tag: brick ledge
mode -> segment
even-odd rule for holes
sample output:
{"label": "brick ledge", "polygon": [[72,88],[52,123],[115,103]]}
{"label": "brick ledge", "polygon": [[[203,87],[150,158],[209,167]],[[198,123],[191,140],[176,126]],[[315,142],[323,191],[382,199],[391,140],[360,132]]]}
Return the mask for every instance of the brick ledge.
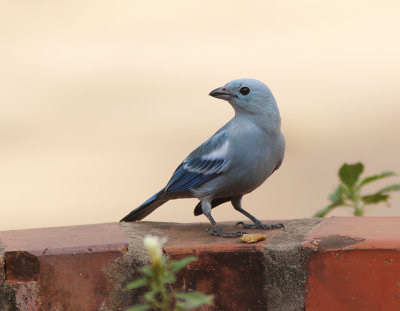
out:
{"label": "brick ledge", "polygon": [[[334,217],[323,219],[287,220],[287,231],[275,230],[269,231],[267,240],[256,244],[243,244],[234,239],[225,239],[211,236],[204,230],[210,224],[183,224],[143,222],[122,224],[114,223],[65,227],[6,231],[0,232],[0,310],[116,310],[125,308],[136,300],[135,293],[128,293],[121,290],[128,281],[135,277],[137,268],[148,260],[141,241],[146,234],[167,236],[169,240],[165,247],[166,252],[172,259],[194,254],[200,258],[179,275],[176,286],[212,293],[216,296],[214,310],[378,310],[400,310],[400,217]],[[226,231],[234,231],[233,223],[222,223]]]}

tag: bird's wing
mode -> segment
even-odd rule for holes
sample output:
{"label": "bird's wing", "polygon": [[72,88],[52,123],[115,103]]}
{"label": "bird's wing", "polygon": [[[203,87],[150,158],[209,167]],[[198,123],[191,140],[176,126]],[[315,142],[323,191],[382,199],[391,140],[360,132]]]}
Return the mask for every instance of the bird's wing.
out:
{"label": "bird's wing", "polygon": [[217,133],[190,154],[176,170],[165,188],[166,193],[174,193],[183,192],[200,185],[227,170],[229,166],[228,152],[229,148],[229,141],[224,132],[220,133]]}

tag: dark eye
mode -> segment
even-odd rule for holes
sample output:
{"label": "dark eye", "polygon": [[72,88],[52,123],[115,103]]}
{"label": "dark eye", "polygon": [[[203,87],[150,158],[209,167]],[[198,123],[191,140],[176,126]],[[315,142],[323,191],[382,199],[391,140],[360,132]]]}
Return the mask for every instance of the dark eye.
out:
{"label": "dark eye", "polygon": [[243,95],[248,95],[250,93],[250,89],[247,87],[244,87],[240,88],[239,92]]}

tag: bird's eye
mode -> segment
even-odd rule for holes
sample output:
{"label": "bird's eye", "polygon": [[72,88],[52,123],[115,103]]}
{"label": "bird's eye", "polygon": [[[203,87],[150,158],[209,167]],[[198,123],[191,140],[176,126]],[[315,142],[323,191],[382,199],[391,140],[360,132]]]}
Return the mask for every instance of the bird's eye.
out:
{"label": "bird's eye", "polygon": [[244,87],[240,88],[239,92],[243,95],[248,95],[250,93],[250,89],[247,87]]}

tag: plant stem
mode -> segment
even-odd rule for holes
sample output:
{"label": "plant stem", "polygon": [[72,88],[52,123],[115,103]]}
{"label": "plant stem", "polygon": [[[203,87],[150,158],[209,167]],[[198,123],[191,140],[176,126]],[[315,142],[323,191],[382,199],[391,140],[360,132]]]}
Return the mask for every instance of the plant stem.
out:
{"label": "plant stem", "polygon": [[171,306],[170,305],[171,301],[170,297],[166,293],[165,287],[163,285],[163,288],[161,290],[163,310],[169,311]]}
{"label": "plant stem", "polygon": [[356,216],[363,216],[363,208],[359,206],[359,202],[358,197],[354,197],[352,201],[354,206],[354,213],[352,213]]}
{"label": "plant stem", "polygon": [[353,215],[358,216],[363,216],[363,208],[359,206],[360,196],[360,188],[356,186],[354,188],[350,188],[349,191],[348,197],[351,201],[353,204],[353,206],[354,210]]}

